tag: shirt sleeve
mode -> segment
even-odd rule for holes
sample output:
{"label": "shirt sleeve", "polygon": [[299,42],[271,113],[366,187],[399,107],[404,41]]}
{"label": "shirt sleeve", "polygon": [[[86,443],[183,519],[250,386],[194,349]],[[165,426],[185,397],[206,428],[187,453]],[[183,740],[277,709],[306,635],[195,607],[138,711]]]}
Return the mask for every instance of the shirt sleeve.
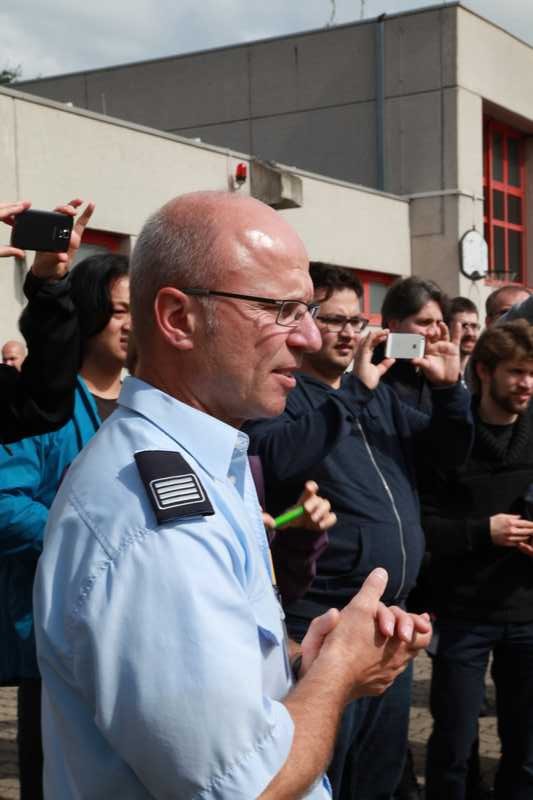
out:
{"label": "shirt sleeve", "polygon": [[104,568],[92,582],[72,624],[73,672],[102,734],[154,798],[248,800],[260,794],[285,762],[292,742],[293,722],[285,706],[265,691],[264,676],[265,663],[282,644],[275,626],[270,625],[273,603],[277,605],[265,574],[264,591],[250,598],[244,591],[246,558],[214,525],[205,520],[186,526],[163,525],[156,531],[133,532],[129,548]]}

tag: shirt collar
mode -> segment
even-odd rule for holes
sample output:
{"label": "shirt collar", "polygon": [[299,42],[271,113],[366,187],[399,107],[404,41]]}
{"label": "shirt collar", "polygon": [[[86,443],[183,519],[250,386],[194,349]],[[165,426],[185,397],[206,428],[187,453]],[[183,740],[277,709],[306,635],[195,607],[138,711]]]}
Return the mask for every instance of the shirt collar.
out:
{"label": "shirt collar", "polygon": [[168,394],[139,379],[129,376],[124,381],[118,401],[119,405],[141,415],[175,441],[195,459],[209,474],[220,479],[227,477],[232,457],[246,454],[249,440],[246,434],[203,412],[177,400]]}

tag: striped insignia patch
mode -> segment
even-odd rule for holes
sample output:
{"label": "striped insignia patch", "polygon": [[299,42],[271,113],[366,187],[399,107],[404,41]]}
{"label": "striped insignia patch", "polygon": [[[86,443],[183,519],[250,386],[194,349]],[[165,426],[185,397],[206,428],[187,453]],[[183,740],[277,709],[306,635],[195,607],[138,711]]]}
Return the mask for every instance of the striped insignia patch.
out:
{"label": "striped insignia patch", "polygon": [[183,475],[176,475],[150,481],[150,487],[156,502],[159,509],[163,510],[176,508],[204,501],[205,495],[199,482],[195,474],[191,473]]}
{"label": "striped insignia patch", "polygon": [[140,451],[133,454],[148,497],[159,524],[186,518],[211,516],[215,513],[209,498],[199,478],[191,466],[180,453],[173,451]]}

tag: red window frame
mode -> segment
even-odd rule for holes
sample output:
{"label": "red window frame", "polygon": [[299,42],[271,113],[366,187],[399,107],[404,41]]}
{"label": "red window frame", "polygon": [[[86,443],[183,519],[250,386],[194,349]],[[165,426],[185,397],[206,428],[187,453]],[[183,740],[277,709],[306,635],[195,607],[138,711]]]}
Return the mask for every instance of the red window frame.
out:
{"label": "red window frame", "polygon": [[363,287],[363,297],[361,301],[362,306],[361,310],[365,317],[367,317],[372,325],[381,325],[381,312],[371,312],[370,291],[370,285],[373,283],[378,283],[388,287],[396,280],[398,276],[383,273],[354,269]]}
{"label": "red window frame", "polygon": [[[523,135],[520,131],[491,118],[485,118],[483,139],[484,155],[483,183],[485,200],[484,205],[484,225],[489,254],[489,271],[488,280],[492,283],[514,283],[525,286],[527,273],[526,248],[526,173]],[[518,141],[519,175],[520,187],[509,184],[509,162],[508,149],[510,140]],[[509,234],[512,230],[520,235],[520,257],[517,277],[511,277],[509,257]],[[500,135],[502,140],[502,180],[495,180],[493,170],[494,134]],[[495,229],[503,230],[504,253],[503,270],[496,272]],[[510,222],[508,218],[508,205],[510,197],[519,198],[521,205],[521,224]],[[500,192],[503,197],[503,219],[497,219],[494,214],[494,191]]]}

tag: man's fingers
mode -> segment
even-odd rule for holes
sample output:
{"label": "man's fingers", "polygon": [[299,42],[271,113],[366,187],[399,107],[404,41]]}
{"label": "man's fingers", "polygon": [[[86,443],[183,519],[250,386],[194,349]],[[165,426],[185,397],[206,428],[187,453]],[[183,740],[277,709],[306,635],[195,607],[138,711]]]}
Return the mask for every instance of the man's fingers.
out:
{"label": "man's fingers", "polygon": [[[438,326],[439,328],[440,340],[445,342],[449,342],[451,338],[450,331],[448,327],[445,322],[439,320]],[[460,335],[458,339],[455,343],[458,344],[460,340]]]}
{"label": "man's fingers", "polygon": [[25,251],[9,246],[4,247],[0,247],[0,257],[15,257],[23,259],[25,256]]}
{"label": "man's fingers", "polygon": [[94,211],[95,207],[95,202],[89,201],[86,207],[77,219],[75,224],[76,228],[80,233],[84,230],[92,215]]}
{"label": "man's fingers", "polygon": [[367,606],[373,610],[377,611],[378,604],[386,588],[388,581],[388,574],[384,568],[378,567],[369,574],[363,583],[360,590],[346,608],[349,608],[353,603],[359,606]]}
{"label": "man's fingers", "polygon": [[333,630],[336,626],[340,618],[340,612],[333,608],[324,614],[313,619],[301,644],[302,662],[302,667],[300,673],[302,677],[318,655],[325,639]]}
{"label": "man's fingers", "polygon": [[29,208],[31,205],[31,201],[16,201],[18,202],[0,203],[0,220],[4,221],[7,225],[12,225],[14,216]]}
{"label": "man's fingers", "polygon": [[376,366],[380,376],[380,378],[392,367],[396,360],[395,358],[385,358]]}

